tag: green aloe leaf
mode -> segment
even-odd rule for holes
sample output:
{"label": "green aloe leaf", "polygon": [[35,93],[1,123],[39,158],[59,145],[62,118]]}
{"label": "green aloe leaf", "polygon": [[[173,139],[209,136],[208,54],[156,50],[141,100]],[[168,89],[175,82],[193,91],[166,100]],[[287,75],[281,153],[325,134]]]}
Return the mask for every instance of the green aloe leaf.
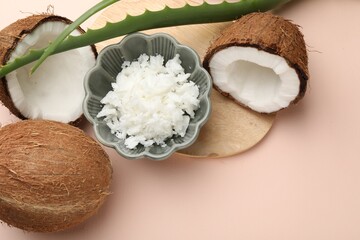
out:
{"label": "green aloe leaf", "polygon": [[[132,16],[128,15],[125,19],[114,23],[107,23],[104,27],[94,30],[89,29],[87,32],[79,36],[69,36],[53,50],[54,54],[89,45],[113,38],[139,31],[158,28],[192,24],[210,23],[219,22],[230,21],[238,18],[245,14],[253,12],[262,12],[271,10],[291,0],[240,0],[237,2],[228,2],[224,1],[216,4],[210,4],[205,2],[197,6],[192,6],[188,4],[179,8],[170,8],[166,6],[163,10],[153,11],[146,10],[143,14],[136,16]],[[7,74],[19,68],[40,58],[46,49],[34,50],[23,56],[16,59],[0,68],[0,77],[3,77]]]}

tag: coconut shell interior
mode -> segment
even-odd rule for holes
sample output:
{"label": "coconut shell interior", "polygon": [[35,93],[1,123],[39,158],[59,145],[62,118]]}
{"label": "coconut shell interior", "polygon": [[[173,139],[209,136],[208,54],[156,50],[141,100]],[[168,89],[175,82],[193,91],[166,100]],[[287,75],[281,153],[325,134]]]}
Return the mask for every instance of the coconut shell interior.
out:
{"label": "coconut shell interior", "polygon": [[[19,42],[28,34],[32,32],[35,28],[44,23],[50,21],[58,21],[63,22],[71,25],[72,21],[64,17],[51,14],[40,14],[38,15],[34,15],[21,19],[20,19],[6,27],[0,31],[0,64],[5,65],[8,61],[12,52],[16,47]],[[10,112],[16,116],[21,119],[27,119],[22,114],[16,107],[13,102],[9,93],[7,85],[6,77],[2,77],[0,83],[0,101],[8,108]],[[77,126],[84,118],[84,115],[79,118],[69,123]],[[91,47],[95,57],[97,57],[97,52],[96,48],[93,44]],[[83,33],[86,32],[81,28],[79,26],[78,30]]]}
{"label": "coconut shell interior", "polygon": [[[300,80],[300,87],[299,94],[293,102],[294,104],[303,97],[306,91],[307,85],[307,81],[309,78],[308,63],[308,59],[305,41],[303,35],[299,29],[299,27],[288,20],[270,13],[252,13],[244,16],[231,24],[221,32],[220,36],[213,41],[207,51],[204,58],[203,64],[206,69],[209,70],[209,64],[213,55],[220,50],[233,46],[253,47],[282,57],[286,60],[290,67],[295,69]],[[217,86],[213,86],[218,90],[221,91]],[[222,94],[228,96],[228,94],[222,92]]]}

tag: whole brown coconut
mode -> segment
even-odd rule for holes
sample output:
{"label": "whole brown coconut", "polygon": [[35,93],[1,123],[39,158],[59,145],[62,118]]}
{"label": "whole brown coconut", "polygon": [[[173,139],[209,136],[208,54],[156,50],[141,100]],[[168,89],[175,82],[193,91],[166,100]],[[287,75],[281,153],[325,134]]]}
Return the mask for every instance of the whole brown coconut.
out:
{"label": "whole brown coconut", "polygon": [[288,107],[289,104],[298,102],[304,96],[307,86],[307,81],[309,77],[308,66],[308,58],[304,38],[297,25],[288,20],[270,13],[252,13],[242,17],[228,26],[217,39],[213,41],[204,58],[203,64],[213,77],[214,87],[224,95],[229,97],[242,105],[249,107],[255,111],[269,113]]}
{"label": "whole brown coconut", "polygon": [[97,142],[83,133],[83,131],[68,124],[42,120],[27,120],[8,125],[0,129],[0,219],[10,225],[27,231],[44,232],[52,232],[61,231],[79,224],[95,214],[109,194],[109,186],[111,181],[112,169],[108,156]]}
{"label": "whole brown coconut", "polygon": [[[43,119],[71,123],[76,125],[84,118],[82,114],[82,100],[84,96],[83,83],[84,76],[88,69],[94,65],[97,54],[95,46],[90,46],[54,55],[48,58],[33,75],[30,75],[30,70],[34,63],[29,64],[14,71],[1,79],[0,84],[0,100],[13,114],[22,119]],[[24,55],[32,49],[40,49],[48,46],[49,42],[55,39],[72,21],[64,17],[50,14],[42,14],[38,15],[33,15],[16,21],[0,31],[0,64],[5,65],[8,61],[12,61],[17,57]],[[78,35],[84,33],[84,30],[79,27],[71,34]]]}

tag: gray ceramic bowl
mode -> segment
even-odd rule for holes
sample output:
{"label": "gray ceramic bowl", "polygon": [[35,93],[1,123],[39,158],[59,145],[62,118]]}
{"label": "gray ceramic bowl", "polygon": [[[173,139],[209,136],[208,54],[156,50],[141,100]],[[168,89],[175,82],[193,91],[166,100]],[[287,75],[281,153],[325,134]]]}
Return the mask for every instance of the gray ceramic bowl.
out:
{"label": "gray ceramic bowl", "polygon": [[[99,53],[96,64],[87,74],[85,78],[85,86],[86,94],[83,106],[85,116],[93,125],[96,138],[104,145],[115,148],[119,154],[128,159],[136,159],[145,157],[154,160],[161,160],[167,158],[174,152],[180,149],[190,146],[196,139],[201,128],[209,117],[211,108],[210,99],[210,91],[212,84],[211,78],[207,71],[201,67],[201,62],[196,52],[190,48],[180,44],[172,37],[167,34],[160,33],[152,35],[147,35],[140,33],[136,33],[126,36],[119,44],[110,45],[105,48]],[[96,117],[103,105],[99,102],[108,92],[112,90],[111,83],[115,82],[117,74],[121,71],[121,67],[124,61],[134,61],[143,53],[150,55],[154,55],[159,54],[163,56],[165,62],[172,58],[178,53],[182,62],[182,66],[186,73],[191,73],[190,80],[194,81],[198,86],[200,91],[200,108],[196,111],[195,116],[191,121],[184,137],[174,137],[167,140],[167,147],[164,147],[156,145],[146,148],[141,145],[132,150],[125,147],[124,142],[111,133],[109,128],[102,118]]]}

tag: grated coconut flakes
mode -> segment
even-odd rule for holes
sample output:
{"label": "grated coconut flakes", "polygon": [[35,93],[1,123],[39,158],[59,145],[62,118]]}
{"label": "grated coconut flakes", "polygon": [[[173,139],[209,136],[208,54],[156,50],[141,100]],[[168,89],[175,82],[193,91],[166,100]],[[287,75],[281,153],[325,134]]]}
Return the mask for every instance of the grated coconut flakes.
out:
{"label": "grated coconut flakes", "polygon": [[148,148],[154,144],[158,144],[164,147],[166,146],[165,140],[175,135],[184,136],[189,125],[190,119],[194,117],[196,111],[199,107],[199,87],[193,82],[188,80],[190,76],[189,72],[186,75],[182,67],[179,53],[164,65],[164,59],[162,55],[150,56],[143,54],[135,61],[131,62],[127,61],[123,63],[122,70],[118,75],[115,83],[112,83],[113,90],[108,92],[101,102],[104,106],[97,116],[99,118],[103,117],[106,123],[117,138],[125,140],[125,146],[130,149],[135,149],[139,143]]}

